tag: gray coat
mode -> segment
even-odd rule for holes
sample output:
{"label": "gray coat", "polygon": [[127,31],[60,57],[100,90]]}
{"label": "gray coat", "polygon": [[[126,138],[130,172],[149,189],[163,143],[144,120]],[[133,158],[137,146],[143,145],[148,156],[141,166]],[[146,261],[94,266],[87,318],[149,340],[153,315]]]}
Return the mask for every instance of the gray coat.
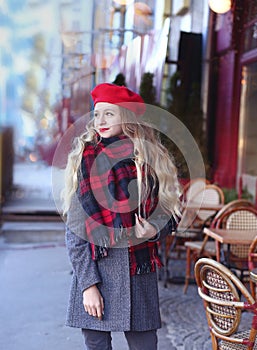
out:
{"label": "gray coat", "polygon": [[[90,243],[83,239],[84,222],[83,217],[83,210],[77,200],[73,199],[70,211],[67,218],[66,241],[67,248],[73,270],[70,295],[67,316],[67,325],[69,326],[104,331],[142,331],[160,328],[161,324],[158,293],[157,273],[153,272],[145,274],[130,276],[129,261],[129,253],[128,248],[108,248],[108,256],[98,261],[94,261],[91,256],[91,252]],[[104,315],[101,321],[94,317],[87,314],[84,309],[82,295],[83,291],[96,283],[104,300]]]}

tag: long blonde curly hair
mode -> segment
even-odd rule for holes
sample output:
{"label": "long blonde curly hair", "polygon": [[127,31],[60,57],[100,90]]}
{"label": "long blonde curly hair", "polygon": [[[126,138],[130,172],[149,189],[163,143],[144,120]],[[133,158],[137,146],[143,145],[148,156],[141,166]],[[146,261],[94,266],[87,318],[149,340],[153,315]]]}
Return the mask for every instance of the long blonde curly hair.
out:
{"label": "long blonde curly hair", "polygon": [[[143,180],[142,171],[143,168],[152,175],[155,185],[158,181],[159,190],[158,195],[160,204],[162,208],[166,213],[175,217],[180,216],[180,187],[177,176],[177,170],[174,164],[173,159],[166,148],[162,144],[158,134],[152,125],[148,123],[139,121],[133,112],[125,108],[119,106],[122,124],[122,128],[123,134],[127,136],[133,142],[134,148],[134,159],[137,170],[138,193],[139,203],[145,195],[151,191],[146,176]],[[88,142],[98,142],[98,135],[94,125],[94,119],[91,119],[87,125],[84,133],[74,139],[73,149],[69,154],[66,168],[65,169],[65,187],[62,192],[63,214],[68,212],[70,205],[72,196],[75,192],[78,186],[78,170],[79,172],[83,152]]]}

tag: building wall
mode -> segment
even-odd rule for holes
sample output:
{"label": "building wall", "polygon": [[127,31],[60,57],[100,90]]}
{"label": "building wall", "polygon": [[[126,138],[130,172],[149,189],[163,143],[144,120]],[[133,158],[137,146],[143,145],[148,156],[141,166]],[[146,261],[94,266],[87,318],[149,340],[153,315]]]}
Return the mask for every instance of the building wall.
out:
{"label": "building wall", "polygon": [[[257,3],[249,1],[234,0],[230,11],[222,15],[216,15],[212,13],[210,20],[212,34],[211,39],[212,45],[210,59],[208,98],[208,141],[213,170],[213,180],[223,187],[237,187],[239,192],[242,190],[242,176],[246,179],[252,178],[248,189],[255,199],[256,188],[252,184],[255,171],[250,162],[257,163],[257,152],[252,152],[256,145],[252,146],[253,139],[251,135],[257,135],[256,123],[250,120],[253,110],[257,108],[257,100],[251,99],[254,92],[254,69],[252,69],[252,76],[244,77],[244,72],[250,72],[250,64],[257,64],[257,34],[255,26],[257,15]],[[247,181],[243,184],[247,186]]]}

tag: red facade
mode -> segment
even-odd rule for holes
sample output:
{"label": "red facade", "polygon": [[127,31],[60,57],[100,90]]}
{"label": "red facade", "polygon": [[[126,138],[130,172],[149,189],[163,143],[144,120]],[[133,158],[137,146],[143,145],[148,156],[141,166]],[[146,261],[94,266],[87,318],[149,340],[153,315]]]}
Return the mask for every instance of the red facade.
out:
{"label": "red facade", "polygon": [[240,102],[241,76],[241,63],[243,55],[242,50],[242,41],[244,40],[243,23],[243,19],[245,8],[242,4],[242,1],[234,1],[231,11],[223,15],[217,15],[213,13],[210,19],[212,23],[212,50],[211,54],[209,96],[208,107],[208,139],[213,171],[213,180],[222,186],[231,188],[236,186],[238,174],[238,145]]}

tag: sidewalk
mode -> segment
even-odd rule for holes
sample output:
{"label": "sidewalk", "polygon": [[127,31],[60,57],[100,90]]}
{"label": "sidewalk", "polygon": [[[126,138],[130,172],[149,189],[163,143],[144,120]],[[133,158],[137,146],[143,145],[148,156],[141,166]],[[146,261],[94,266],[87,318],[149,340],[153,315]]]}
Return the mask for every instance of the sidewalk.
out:
{"label": "sidewalk", "polygon": [[[0,279],[1,283],[0,294],[0,334],[0,349],[11,350],[69,350],[80,350],[84,349],[82,337],[79,330],[64,326],[69,290],[71,269],[64,244],[64,240],[58,231],[58,238],[49,240],[49,236],[40,231],[41,239],[34,239],[31,243],[22,231],[13,233],[12,240],[8,242],[8,229],[4,236],[0,234]],[[159,338],[158,350],[210,350],[211,346],[209,334],[202,303],[198,295],[195,285],[190,285],[187,294],[183,295],[183,284],[171,284],[165,289],[160,281],[159,285],[161,314],[163,326],[158,332]],[[30,166],[16,166],[15,184],[23,190],[24,196],[23,200],[31,198],[36,202],[38,197],[52,203],[50,186],[51,172],[49,168]],[[113,338],[113,350],[128,350],[123,333],[114,333]],[[171,263],[170,270],[171,274],[183,275],[185,267],[182,259]],[[13,204],[8,203],[10,211]]]}
{"label": "sidewalk", "polygon": [[[19,349],[24,350],[83,350],[83,344],[80,330],[64,326],[70,284],[71,270],[64,245],[60,243],[47,242],[38,244],[16,243],[7,244],[0,240],[0,278],[1,282],[0,295],[0,322],[1,326],[0,349],[11,350]],[[191,350],[210,349],[209,341],[209,335],[205,320],[201,303],[197,298],[195,286],[189,286],[188,294],[182,295],[183,285],[169,285],[168,289],[163,288],[160,281],[160,300],[163,328],[158,331],[159,337],[159,350],[173,350],[186,349]],[[113,350],[128,350],[123,333],[114,333],[113,338]]]}
{"label": "sidewalk", "polygon": [[[60,245],[46,244],[36,245],[32,246],[27,244],[21,245],[14,244],[7,246],[2,243],[0,246],[0,278],[1,282],[0,297],[1,302],[0,307],[0,322],[1,326],[0,349],[13,350],[19,349],[24,350],[65,350],[71,349],[76,350],[83,349],[83,339],[79,329],[71,328],[64,326],[69,289],[71,269],[68,262],[65,247]],[[114,349],[119,350],[127,350],[123,334],[118,334],[114,339]]]}

